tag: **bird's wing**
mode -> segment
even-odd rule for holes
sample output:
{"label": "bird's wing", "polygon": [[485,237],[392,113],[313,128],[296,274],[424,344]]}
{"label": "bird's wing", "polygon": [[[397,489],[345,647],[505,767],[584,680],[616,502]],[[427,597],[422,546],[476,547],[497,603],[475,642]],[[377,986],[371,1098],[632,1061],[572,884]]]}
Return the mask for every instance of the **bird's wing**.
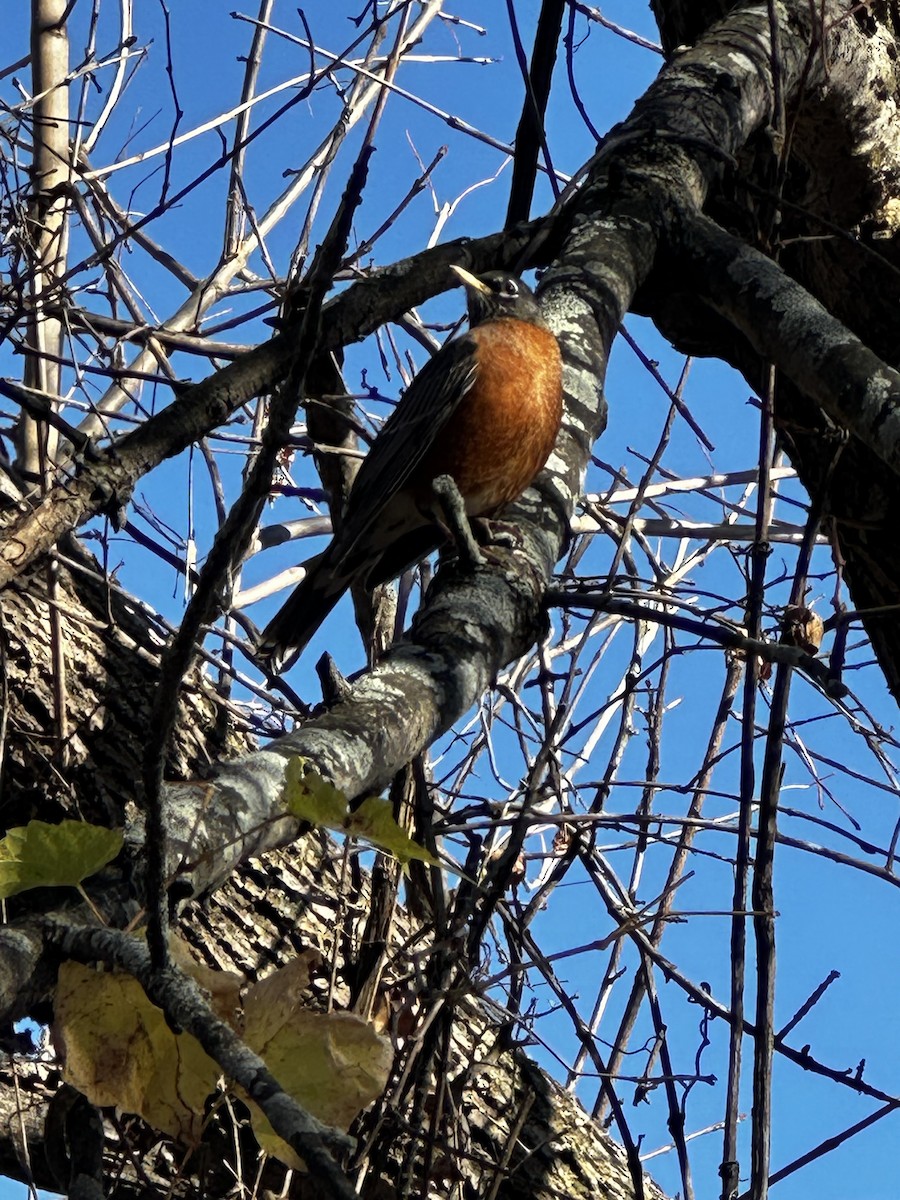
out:
{"label": "bird's wing", "polygon": [[341,547],[348,551],[378,518],[384,507],[403,486],[415,468],[429,450],[452,414],[473,385],[477,371],[475,340],[468,334],[449,342],[422,367],[382,428],[363,461],[351,490],[340,536]]}

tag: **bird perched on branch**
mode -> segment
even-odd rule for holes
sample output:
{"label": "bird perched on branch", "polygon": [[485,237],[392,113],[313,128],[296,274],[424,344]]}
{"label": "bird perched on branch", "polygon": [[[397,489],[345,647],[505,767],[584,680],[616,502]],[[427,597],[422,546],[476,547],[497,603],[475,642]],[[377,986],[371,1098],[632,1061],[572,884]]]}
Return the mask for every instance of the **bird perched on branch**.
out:
{"label": "bird perched on branch", "polygon": [[537,300],[525,282],[500,270],[479,277],[453,266],[467,293],[470,331],[447,342],[418,373],[374,441],[357,474],[338,531],[325,551],[308,562],[306,575],[261,635],[257,653],[274,675],[291,665],[346,589],[358,579],[371,588],[394,577],[447,542],[447,508],[433,482],[440,477],[451,477],[468,517],[491,517],[523,493],[544,465],[556,441],[562,414],[561,358],[558,343],[544,321]]}

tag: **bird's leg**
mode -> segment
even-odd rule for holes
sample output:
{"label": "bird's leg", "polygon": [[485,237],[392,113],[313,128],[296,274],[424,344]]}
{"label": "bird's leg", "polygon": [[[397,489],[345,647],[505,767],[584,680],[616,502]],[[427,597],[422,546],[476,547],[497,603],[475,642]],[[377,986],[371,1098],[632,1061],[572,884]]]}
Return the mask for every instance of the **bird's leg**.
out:
{"label": "bird's leg", "polygon": [[461,494],[453,478],[445,474],[435,478],[431,484],[442,516],[461,562],[471,569],[484,564],[485,560],[472,531]]}

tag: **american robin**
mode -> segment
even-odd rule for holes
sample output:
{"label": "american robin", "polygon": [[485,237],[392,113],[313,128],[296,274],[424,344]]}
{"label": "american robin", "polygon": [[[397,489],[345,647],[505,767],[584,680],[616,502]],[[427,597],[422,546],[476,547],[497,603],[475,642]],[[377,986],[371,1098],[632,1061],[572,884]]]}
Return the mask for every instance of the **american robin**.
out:
{"label": "american robin", "polygon": [[469,332],[447,342],[418,373],[374,441],[357,474],[339,528],[326,550],[307,563],[307,574],[262,633],[257,652],[274,674],[289,667],[347,588],[358,578],[371,588],[394,577],[447,542],[447,531],[433,481],[448,474],[454,481],[469,517],[491,517],[522,493],[542,469],[555,443],[562,416],[561,356],[556,338],[546,325],[534,294],[524,282],[500,270],[477,277],[456,266],[452,267],[467,290]]}

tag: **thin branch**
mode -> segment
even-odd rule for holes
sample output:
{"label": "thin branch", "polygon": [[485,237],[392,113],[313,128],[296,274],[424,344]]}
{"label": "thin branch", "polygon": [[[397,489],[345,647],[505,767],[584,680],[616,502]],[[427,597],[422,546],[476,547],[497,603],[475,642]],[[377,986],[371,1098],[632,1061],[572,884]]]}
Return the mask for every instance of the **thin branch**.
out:
{"label": "thin branch", "polygon": [[566,4],[566,0],[543,0],[535,31],[530,68],[526,61],[513,0],[507,0],[507,14],[525,94],[520,118],[515,137],[510,195],[505,224],[507,228],[529,218],[535,182],[539,152],[543,155],[544,166],[553,191],[555,200],[559,200],[559,189],[545,132],[545,117]]}

